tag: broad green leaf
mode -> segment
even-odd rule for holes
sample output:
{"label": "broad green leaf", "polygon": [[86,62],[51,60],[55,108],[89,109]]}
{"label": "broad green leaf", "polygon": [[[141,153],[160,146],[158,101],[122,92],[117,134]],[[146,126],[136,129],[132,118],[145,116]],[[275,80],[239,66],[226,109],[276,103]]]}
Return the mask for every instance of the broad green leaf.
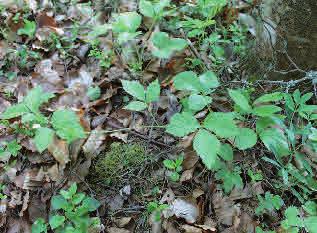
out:
{"label": "broad green leaf", "polygon": [[217,178],[215,179],[222,180],[223,182],[223,186],[225,193],[228,193],[235,187],[239,189],[243,188],[243,182],[239,172],[237,171],[231,171],[226,168],[221,168],[223,169],[218,170],[215,176]]}
{"label": "broad green leaf", "polygon": [[10,141],[8,144],[7,142],[6,149],[11,155],[16,156],[18,155],[18,153],[22,148],[23,147],[19,144],[18,143],[16,140],[14,140]]}
{"label": "broad green leaf", "polygon": [[193,147],[194,149],[200,157],[205,165],[208,169],[213,169],[218,160],[217,153],[219,152],[220,148],[220,143],[216,136],[212,134],[208,131],[204,129],[202,129],[198,131],[198,132],[195,136],[193,143]]}
{"label": "broad green leaf", "polygon": [[145,0],[140,0],[139,5],[139,9],[141,13],[142,14],[147,17],[153,18],[155,15],[154,7],[152,3],[152,2]]}
{"label": "broad green leaf", "polygon": [[187,44],[186,40],[178,38],[170,38],[167,33],[163,32],[157,32],[153,35],[152,40],[154,47],[153,51],[152,49],[152,54],[157,57],[162,58],[168,59],[174,52],[183,50],[187,45]]}
{"label": "broad green leaf", "polygon": [[295,104],[293,100],[291,95],[287,93],[284,94],[285,103],[288,108],[293,111],[295,111]]}
{"label": "broad green leaf", "polygon": [[59,215],[55,215],[53,216],[49,219],[49,223],[52,229],[55,229],[63,225],[65,221],[66,220],[64,216]]}
{"label": "broad green leaf", "polygon": [[72,195],[75,195],[77,191],[77,184],[75,183],[73,183],[69,188],[68,190],[61,190],[60,193],[65,199],[70,199],[74,196]]}
{"label": "broad green leaf", "polygon": [[36,147],[39,152],[42,153],[49,145],[53,140],[54,132],[52,129],[48,128],[47,128],[42,127],[37,129],[35,134],[34,141]]}
{"label": "broad green leaf", "polygon": [[142,33],[139,32],[123,32],[119,34],[117,38],[118,42],[120,45],[124,43],[134,39],[134,38]]}
{"label": "broad green leaf", "polygon": [[207,93],[211,92],[210,91],[210,89],[212,89],[216,88],[220,85],[217,77],[215,73],[211,71],[208,71],[202,74],[198,77],[200,81],[202,89]]}
{"label": "broad green leaf", "polygon": [[206,117],[203,126],[206,128],[212,131],[218,136],[223,138],[227,138],[235,136],[239,133],[239,130],[235,123],[233,114],[232,113],[212,112]]}
{"label": "broad green leaf", "polygon": [[280,129],[274,128],[268,128],[270,129],[266,129],[260,133],[260,137],[262,141],[267,148],[269,150],[275,154],[276,156],[281,157],[288,155],[289,155],[290,152],[288,143],[287,139],[285,135]]}
{"label": "broad green leaf", "polygon": [[22,115],[28,112],[30,112],[29,111],[26,106],[22,103],[20,103],[15,105],[14,105],[7,108],[4,113],[2,113],[0,118],[3,119],[9,119],[17,117]]}
{"label": "broad green leaf", "polygon": [[95,87],[89,87],[87,92],[87,96],[88,96],[90,100],[94,101],[98,99],[99,99],[99,98],[101,95],[101,89],[97,86]]}
{"label": "broad green leaf", "polygon": [[26,35],[31,38],[33,38],[34,35],[36,30],[36,23],[34,21],[30,21],[26,19],[24,20],[24,24],[23,28],[19,28],[17,32],[18,35]]}
{"label": "broad green leaf", "polygon": [[223,159],[227,161],[232,161],[233,159],[233,151],[231,145],[227,144],[221,144],[220,149],[218,153],[219,156]]}
{"label": "broad green leaf", "polygon": [[169,169],[172,170],[176,169],[175,168],[175,164],[174,161],[167,159],[163,161],[164,166]]}
{"label": "broad green leaf", "polygon": [[88,38],[92,40],[97,38],[97,37],[101,36],[105,34],[109,31],[110,28],[111,30],[111,25],[107,24],[102,24],[104,25],[98,25],[93,27],[92,29],[93,30],[88,33]]}
{"label": "broad green leaf", "polygon": [[61,195],[55,195],[57,196],[53,196],[51,202],[51,206],[53,210],[57,210],[64,209],[68,206],[68,203],[66,199]]}
{"label": "broad green leaf", "polygon": [[305,211],[310,215],[317,215],[317,203],[313,201],[308,201],[302,206]]}
{"label": "broad green leaf", "polygon": [[199,111],[206,107],[206,106],[212,102],[212,98],[208,96],[206,96],[195,94],[193,94],[188,97],[188,106],[190,110],[195,111]]}
{"label": "broad green leaf", "polygon": [[265,94],[255,100],[253,104],[255,105],[256,104],[270,102],[274,102],[282,100],[284,96],[284,94],[280,92],[273,92],[275,93]]}
{"label": "broad green leaf", "polygon": [[37,86],[28,92],[27,96],[23,99],[23,102],[31,112],[35,112],[33,113],[39,112],[39,107],[44,103],[48,102],[48,100],[54,97],[54,94],[50,93],[46,93],[42,90],[41,86]]}
{"label": "broad green leaf", "polygon": [[239,128],[239,133],[235,138],[234,143],[237,148],[241,150],[245,150],[246,149],[251,148],[256,144],[257,140],[257,135],[252,129],[246,128],[241,128],[240,130]]}
{"label": "broad green leaf", "polygon": [[138,29],[141,24],[142,17],[137,13],[135,12],[127,12],[117,15],[116,20],[112,25],[112,29],[114,33],[120,33],[127,32],[134,33]]}
{"label": "broad green leaf", "polygon": [[133,81],[121,80],[123,88],[126,92],[134,97],[139,100],[143,101],[147,100],[145,98],[145,91],[143,85],[142,85],[137,81]]}
{"label": "broad green leaf", "polygon": [[133,101],[131,102],[126,106],[123,108],[125,109],[133,111],[142,111],[146,109],[147,108],[147,104],[143,102],[139,101]]}
{"label": "broad green leaf", "polygon": [[166,129],[166,133],[167,132],[175,136],[182,137],[188,135],[188,134],[193,132],[200,128],[200,125],[196,118],[191,114],[186,112],[181,112],[183,113],[176,113],[171,119],[171,120]]}
{"label": "broad green leaf", "polygon": [[250,112],[252,109],[247,98],[243,95],[241,91],[237,90],[235,90],[229,89],[228,91],[231,98],[235,103],[238,106],[243,110],[247,112]]}
{"label": "broad green leaf", "polygon": [[199,80],[197,77],[196,73],[195,73],[191,71],[186,71],[178,74],[173,78],[174,82],[174,85],[177,90],[184,90],[191,91],[200,92],[202,88]]}
{"label": "broad green leaf", "polygon": [[304,219],[304,223],[305,227],[307,230],[307,232],[312,233],[317,233],[317,216],[308,216],[308,217]]}
{"label": "broad green leaf", "polygon": [[305,103],[309,100],[310,100],[313,95],[313,93],[308,93],[304,94],[302,97],[301,95],[300,104],[304,104]]}
{"label": "broad green leaf", "polygon": [[43,218],[39,218],[33,223],[32,228],[32,233],[47,233],[47,226],[44,219]]}
{"label": "broad green leaf", "polygon": [[64,109],[66,110],[58,110],[54,112],[51,118],[51,123],[53,127],[56,131],[56,134],[61,138],[65,140],[69,143],[73,142],[73,141],[81,138],[85,138],[86,136],[85,132],[81,125],[78,117],[74,111]]}
{"label": "broad green leaf", "polygon": [[146,95],[146,103],[157,102],[159,100],[160,94],[160,85],[157,79],[156,80],[149,84],[148,88],[147,86]]}
{"label": "broad green leaf", "polygon": [[94,211],[98,209],[100,205],[100,202],[94,198],[90,197],[88,197],[84,199],[82,205],[90,212]]}
{"label": "broad green leaf", "polygon": [[273,105],[264,105],[262,106],[254,107],[253,112],[255,115],[263,117],[267,117],[272,115],[277,112],[280,112],[282,109],[280,107]]}
{"label": "broad green leaf", "polygon": [[72,203],[75,205],[77,205],[81,203],[84,199],[85,198],[85,194],[83,193],[77,193],[79,194],[75,194],[72,199]]}

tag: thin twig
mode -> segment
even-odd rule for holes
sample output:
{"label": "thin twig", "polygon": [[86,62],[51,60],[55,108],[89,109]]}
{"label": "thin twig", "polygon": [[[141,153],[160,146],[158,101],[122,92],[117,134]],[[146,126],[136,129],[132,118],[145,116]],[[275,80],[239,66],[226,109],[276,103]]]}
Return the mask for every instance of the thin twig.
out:
{"label": "thin twig", "polygon": [[183,38],[187,41],[190,48],[194,56],[199,59],[202,60],[204,65],[207,70],[211,69],[210,62],[206,59],[202,57],[201,56],[200,54],[189,39],[187,37],[183,30],[184,29],[180,29],[181,34]]}

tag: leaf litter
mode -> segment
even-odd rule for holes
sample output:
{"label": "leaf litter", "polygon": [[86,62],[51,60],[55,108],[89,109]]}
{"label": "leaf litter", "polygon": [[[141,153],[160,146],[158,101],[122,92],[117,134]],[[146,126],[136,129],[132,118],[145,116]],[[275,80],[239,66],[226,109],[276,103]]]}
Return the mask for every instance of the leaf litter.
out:
{"label": "leaf litter", "polygon": [[[40,218],[48,221],[52,212],[50,201],[60,190],[68,188],[72,182],[80,183],[80,190],[98,199],[102,206],[93,215],[101,219],[99,232],[163,232],[172,233],[247,232],[254,233],[261,219],[255,216],[253,200],[268,187],[261,179],[255,183],[245,176],[241,188],[234,179],[234,173],[227,174],[234,188],[228,192],[222,190],[212,174],[202,164],[217,161],[220,149],[217,137],[201,127],[199,120],[205,119],[205,127],[222,138],[229,138],[230,145],[238,145],[239,149],[247,149],[256,144],[253,130],[245,128],[245,132],[238,135],[232,113],[223,113],[219,118],[228,130],[224,131],[218,123],[214,129],[208,126],[206,106],[216,109],[227,109],[216,101],[211,104],[212,99],[197,95],[219,85],[218,80],[213,84],[213,74],[198,75],[194,72],[186,72],[188,65],[201,66],[211,66],[208,64],[194,63],[194,59],[205,62],[213,59],[195,50],[196,39],[183,38],[175,29],[171,35],[166,33],[170,25],[155,25],[157,19],[182,15],[169,5],[170,1],[152,2],[140,0],[147,7],[156,6],[153,11],[148,8],[140,9],[137,1],[95,1],[88,5],[86,1],[0,1],[1,23],[8,31],[0,31],[0,65],[7,73],[0,73],[0,127],[1,171],[0,184],[6,184],[0,191],[0,231],[9,233],[24,232],[37,233],[31,226]],[[172,173],[166,171],[162,160],[175,157],[182,153],[184,157],[179,173],[179,182],[169,179]],[[245,94],[237,90],[230,90],[229,95],[243,111],[252,111]],[[238,17],[250,24],[249,31],[255,36],[253,18],[247,13],[238,11]],[[121,154],[132,154],[133,158],[124,157],[117,163],[107,163],[107,158],[115,153],[113,148],[117,144],[116,159]],[[109,171],[109,166],[114,166],[113,175],[105,178],[103,173],[95,173],[102,160],[107,166],[100,171]],[[8,150],[2,153],[2,148],[8,148],[7,142],[17,140],[21,148],[15,148],[15,152]],[[190,7],[197,1],[173,1],[177,6]],[[301,150],[316,160],[316,153],[306,146]],[[248,8],[244,4],[234,7],[226,6],[225,11]],[[187,104],[180,101],[190,90],[196,93],[186,98]],[[247,159],[243,159],[243,169],[247,172]],[[169,122],[167,133],[160,126]],[[40,127],[45,133],[34,137]],[[195,113],[181,112],[182,106]],[[198,56],[191,61],[187,60],[191,54]],[[12,110],[12,106],[18,106],[20,113]],[[155,203],[155,209],[150,210],[149,203]],[[207,145],[198,142],[209,138]],[[196,152],[204,154],[202,162]],[[224,15],[220,15],[219,20],[225,22]],[[181,137],[179,141],[168,133]],[[111,14],[113,9],[121,14]],[[35,93],[33,100],[28,93]],[[143,109],[151,109],[151,115]],[[137,13],[130,13],[138,10],[144,17]],[[200,33],[198,29],[191,33]],[[121,51],[116,45],[121,44]],[[220,98],[220,102],[228,102]]]}

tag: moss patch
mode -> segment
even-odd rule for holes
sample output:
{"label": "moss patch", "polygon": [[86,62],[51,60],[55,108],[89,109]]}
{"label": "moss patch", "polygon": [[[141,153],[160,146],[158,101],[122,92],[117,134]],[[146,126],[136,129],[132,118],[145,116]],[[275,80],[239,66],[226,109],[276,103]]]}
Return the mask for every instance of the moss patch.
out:
{"label": "moss patch", "polygon": [[143,145],[137,143],[129,144],[116,143],[112,143],[109,150],[105,153],[100,155],[94,162],[93,171],[90,173],[89,182],[95,186],[100,185],[106,186],[110,184],[113,188],[120,184],[120,186],[131,178],[136,176],[138,172],[143,166],[145,162],[149,157],[146,153],[145,148]]}

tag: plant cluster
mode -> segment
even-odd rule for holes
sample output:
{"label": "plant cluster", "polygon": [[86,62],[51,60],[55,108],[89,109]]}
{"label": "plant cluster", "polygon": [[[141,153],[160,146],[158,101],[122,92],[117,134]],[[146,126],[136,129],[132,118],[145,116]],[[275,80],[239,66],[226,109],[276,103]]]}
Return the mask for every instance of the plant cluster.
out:
{"label": "plant cluster", "polygon": [[93,229],[100,228],[100,219],[95,217],[93,218],[89,216],[89,213],[96,211],[100,204],[97,200],[91,197],[87,197],[84,193],[77,192],[77,187],[76,183],[73,183],[68,190],[61,190],[59,195],[53,196],[51,203],[51,212],[48,225],[45,220],[41,218],[36,220],[32,227],[32,233],[47,233],[49,229],[50,229],[57,233],[80,233],[93,232]]}

